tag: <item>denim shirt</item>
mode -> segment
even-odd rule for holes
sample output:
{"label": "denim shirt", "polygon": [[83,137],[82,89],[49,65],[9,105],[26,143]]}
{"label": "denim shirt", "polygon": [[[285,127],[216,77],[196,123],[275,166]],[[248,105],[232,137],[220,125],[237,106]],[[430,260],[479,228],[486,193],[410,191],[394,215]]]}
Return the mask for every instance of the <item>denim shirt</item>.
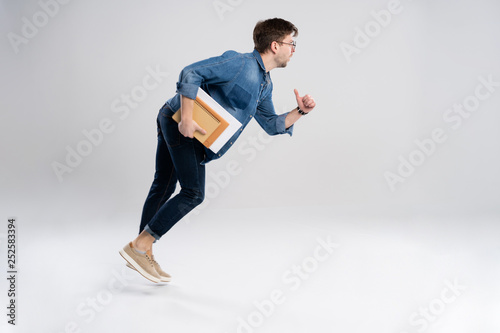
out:
{"label": "denim shirt", "polygon": [[200,87],[206,92],[226,110],[242,123],[241,127],[225,145],[216,153],[206,148],[206,158],[201,164],[205,164],[212,160],[220,158],[232,146],[248,123],[254,118],[263,129],[270,135],[285,134],[292,135],[293,125],[287,129],[285,125],[285,119],[288,113],[277,115],[272,100],[272,92],[273,86],[270,75],[266,70],[259,52],[255,50],[253,52],[244,54],[229,50],[220,56],[211,58],[189,65],[181,71],[177,85],[177,94],[166,102],[168,116],[172,115],[181,107],[180,99],[182,95],[194,100]]}

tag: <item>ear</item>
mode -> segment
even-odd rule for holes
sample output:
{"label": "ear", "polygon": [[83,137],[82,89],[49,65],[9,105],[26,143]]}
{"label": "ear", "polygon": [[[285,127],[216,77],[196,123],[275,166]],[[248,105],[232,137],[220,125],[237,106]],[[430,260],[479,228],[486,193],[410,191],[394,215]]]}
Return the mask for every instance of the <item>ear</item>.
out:
{"label": "ear", "polygon": [[271,47],[270,48],[272,53],[275,54],[278,52],[278,42],[274,41],[271,43]]}

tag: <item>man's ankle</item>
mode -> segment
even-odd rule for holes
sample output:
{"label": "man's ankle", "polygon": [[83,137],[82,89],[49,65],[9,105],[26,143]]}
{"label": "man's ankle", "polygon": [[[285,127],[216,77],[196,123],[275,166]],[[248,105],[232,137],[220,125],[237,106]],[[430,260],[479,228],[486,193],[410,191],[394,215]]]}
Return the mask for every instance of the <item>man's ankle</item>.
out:
{"label": "man's ankle", "polygon": [[149,250],[152,250],[140,242],[136,241],[138,240],[133,240],[135,241],[132,241],[132,248],[143,253],[145,253]]}

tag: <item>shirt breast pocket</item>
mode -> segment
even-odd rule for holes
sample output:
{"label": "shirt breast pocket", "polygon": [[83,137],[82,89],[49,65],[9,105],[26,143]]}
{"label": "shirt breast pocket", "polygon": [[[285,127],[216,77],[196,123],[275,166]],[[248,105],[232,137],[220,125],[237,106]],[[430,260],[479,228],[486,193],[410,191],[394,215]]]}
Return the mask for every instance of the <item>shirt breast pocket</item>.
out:
{"label": "shirt breast pocket", "polygon": [[249,104],[251,100],[251,94],[246,91],[246,90],[237,84],[235,84],[228,96],[228,98],[233,106],[237,108],[242,110],[246,109]]}

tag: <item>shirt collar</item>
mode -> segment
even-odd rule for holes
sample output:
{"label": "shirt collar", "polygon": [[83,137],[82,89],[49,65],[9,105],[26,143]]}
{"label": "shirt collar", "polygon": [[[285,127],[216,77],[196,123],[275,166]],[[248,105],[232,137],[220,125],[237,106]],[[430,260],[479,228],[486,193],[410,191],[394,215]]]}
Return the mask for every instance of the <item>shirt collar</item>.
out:
{"label": "shirt collar", "polygon": [[261,56],[259,52],[255,49],[253,51],[253,55],[256,59],[263,71],[267,73],[267,71],[265,67]]}

